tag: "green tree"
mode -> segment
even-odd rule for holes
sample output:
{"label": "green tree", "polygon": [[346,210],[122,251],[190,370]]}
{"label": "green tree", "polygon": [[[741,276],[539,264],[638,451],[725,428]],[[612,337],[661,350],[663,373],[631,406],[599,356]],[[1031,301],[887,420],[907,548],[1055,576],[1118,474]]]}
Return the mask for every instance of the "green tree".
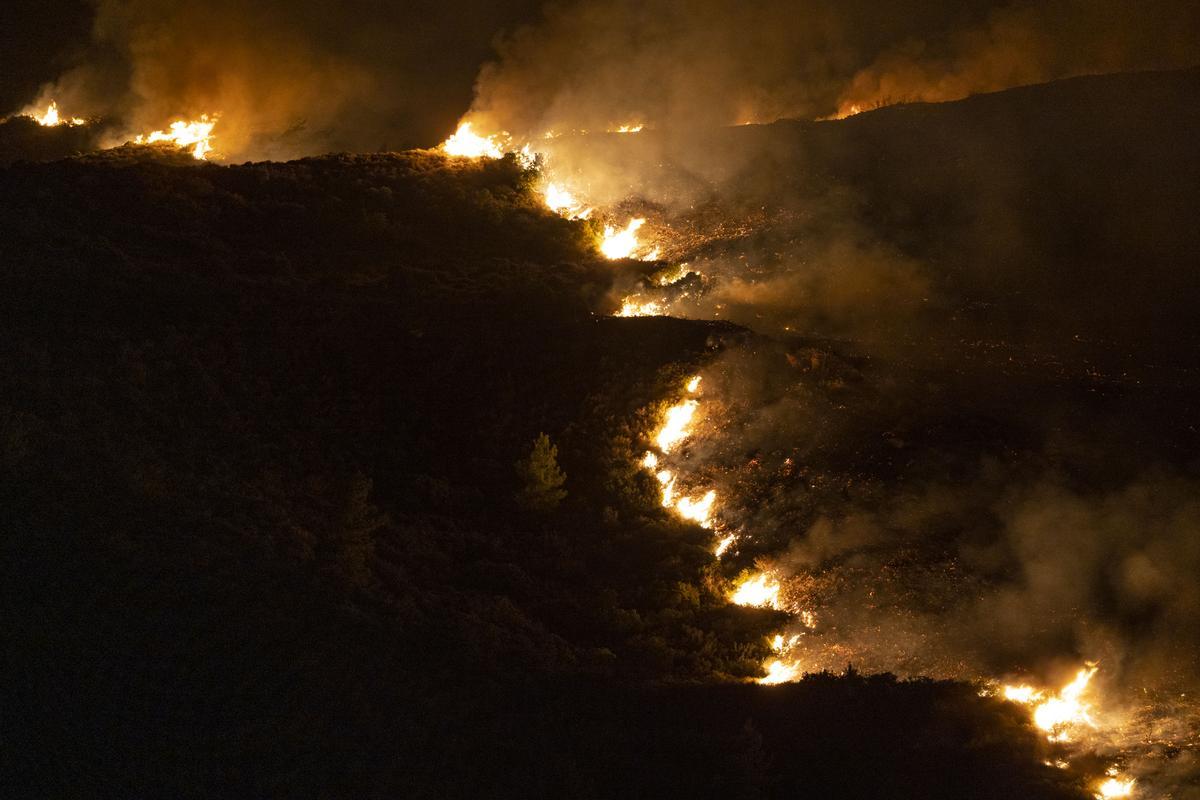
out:
{"label": "green tree", "polygon": [[562,488],[566,478],[557,463],[557,448],[545,433],[540,433],[535,441],[527,458],[519,460],[515,465],[522,484],[517,496],[518,503],[529,510],[540,512],[548,512],[557,508],[568,492]]}

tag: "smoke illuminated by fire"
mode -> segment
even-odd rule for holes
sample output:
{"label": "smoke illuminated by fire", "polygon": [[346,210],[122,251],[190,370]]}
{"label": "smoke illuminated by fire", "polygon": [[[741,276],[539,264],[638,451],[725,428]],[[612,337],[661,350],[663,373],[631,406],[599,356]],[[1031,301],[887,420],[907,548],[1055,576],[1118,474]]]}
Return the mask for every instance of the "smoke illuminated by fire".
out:
{"label": "smoke illuminated by fire", "polygon": [[181,148],[190,148],[194,159],[205,159],[212,150],[213,130],[216,124],[216,118],[203,115],[198,120],[189,122],[181,120],[171,123],[168,131],[157,130],[150,133],[135,136],[134,144],[151,144],[161,142],[171,143]]}

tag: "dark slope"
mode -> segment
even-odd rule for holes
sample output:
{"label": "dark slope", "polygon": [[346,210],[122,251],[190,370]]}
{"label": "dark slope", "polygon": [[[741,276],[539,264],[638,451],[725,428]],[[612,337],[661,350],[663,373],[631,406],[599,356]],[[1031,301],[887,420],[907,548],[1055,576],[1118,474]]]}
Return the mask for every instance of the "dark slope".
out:
{"label": "dark slope", "polygon": [[[723,296],[723,316],[765,331],[791,330],[891,344],[907,341],[924,351],[960,350],[959,343],[983,338],[1074,359],[1088,358],[1106,371],[1143,370],[1158,365],[1196,367],[1200,334],[1193,311],[1200,296],[1200,233],[1193,221],[1200,195],[1200,69],[1086,77],[974,97],[958,102],[887,107],[839,121],[778,123],[708,132],[681,131],[555,140],[556,157],[624,194],[629,186],[648,202],[640,209],[667,239],[666,256],[693,263],[715,281],[748,276],[765,288]],[[712,309],[700,302],[692,315],[712,316]]]}
{"label": "dark slope", "polygon": [[[663,399],[700,360],[746,333],[730,325],[674,320],[609,320],[589,312],[608,287],[609,266],[595,260],[587,231],[544,212],[512,161],[470,165],[423,153],[222,167],[130,150],[0,172],[0,559],[6,639],[3,782],[8,796],[661,796],[683,790],[692,796],[1073,797],[1060,771],[1042,767],[1039,739],[1012,712],[979,700],[968,687],[830,678],[777,690],[705,686],[716,679],[756,675],[775,615],[724,605],[724,579],[711,568],[709,533],[668,520],[657,507],[652,482],[634,463]],[[514,465],[541,430],[553,436],[566,477],[567,501],[548,517],[520,509]],[[683,692],[653,687],[682,681],[701,684]]]}

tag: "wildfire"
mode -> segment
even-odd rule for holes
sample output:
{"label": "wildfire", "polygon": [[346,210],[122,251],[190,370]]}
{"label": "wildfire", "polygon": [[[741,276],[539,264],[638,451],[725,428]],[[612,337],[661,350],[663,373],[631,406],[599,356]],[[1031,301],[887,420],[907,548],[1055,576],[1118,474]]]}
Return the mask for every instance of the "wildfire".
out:
{"label": "wildfire", "polygon": [[698,406],[698,401],[691,399],[686,399],[668,409],[664,423],[655,438],[656,444],[663,453],[669,453],[672,448],[690,435],[689,427]]}
{"label": "wildfire", "polygon": [[758,679],[758,683],[765,685],[774,685],[796,681],[801,675],[800,665],[796,662],[788,663],[778,659],[772,659],[766,666],[767,675]]}
{"label": "wildfire", "polygon": [[1033,720],[1037,727],[1047,733],[1051,741],[1069,741],[1071,729],[1084,725],[1093,726],[1090,705],[1082,699],[1092,678],[1099,669],[1094,665],[1087,665],[1078,672],[1073,680],[1054,695],[1047,697],[1045,692],[1028,685],[1006,685],[1001,689],[1005,699],[1025,705],[1034,705]]}
{"label": "wildfire", "polygon": [[637,124],[635,125],[623,125],[614,130],[608,132],[621,133],[637,133],[644,129],[644,124]]}
{"label": "wildfire", "polygon": [[502,158],[504,154],[504,147],[497,136],[480,136],[472,131],[472,122],[462,122],[457,130],[440,145],[440,149],[448,155],[453,156],[471,158]]}
{"label": "wildfire", "polygon": [[633,297],[624,298],[621,309],[615,315],[621,317],[661,316],[664,312],[662,305],[656,301],[647,301],[643,302],[638,300]]}
{"label": "wildfire", "polygon": [[61,117],[56,101],[52,100],[44,113],[40,115],[32,114],[32,118],[42,126],[51,127],[63,124],[74,126],[83,125],[87,122],[81,118],[73,118],[65,119]]}
{"label": "wildfire", "polygon": [[734,533],[729,533],[721,538],[714,549],[714,555],[719,559],[737,539],[737,535]]}
{"label": "wildfire", "polygon": [[203,114],[199,120],[190,122],[181,120],[171,123],[168,131],[157,130],[149,134],[139,135],[133,140],[137,144],[149,144],[159,142],[170,142],[182,148],[192,147],[192,155],[197,159],[204,159],[212,150],[212,132],[216,123],[216,119]]}
{"label": "wildfire", "polygon": [[607,258],[611,260],[630,258],[639,247],[637,232],[645,223],[645,218],[635,218],[630,221],[625,228],[619,231],[609,224],[605,226],[600,247],[601,253]]}
{"label": "wildfire", "polygon": [[690,498],[682,498],[675,503],[675,509],[683,518],[693,521],[705,528],[712,528],[712,522],[711,515],[716,496],[715,490],[710,490],[697,501]]}
{"label": "wildfire", "polygon": [[1132,796],[1133,791],[1136,781],[1132,779],[1123,780],[1116,777],[1108,777],[1097,789],[1095,796],[1098,800],[1109,800],[1113,798],[1126,798]]}
{"label": "wildfire", "polygon": [[555,183],[548,183],[543,191],[544,200],[548,208],[567,219],[585,219],[592,213],[593,209],[589,207],[585,208],[568,190]]}
{"label": "wildfire", "polygon": [[778,582],[765,573],[760,573],[742,580],[730,596],[730,601],[739,605],[757,607],[768,607],[780,609],[780,602],[779,598],[780,586]]}

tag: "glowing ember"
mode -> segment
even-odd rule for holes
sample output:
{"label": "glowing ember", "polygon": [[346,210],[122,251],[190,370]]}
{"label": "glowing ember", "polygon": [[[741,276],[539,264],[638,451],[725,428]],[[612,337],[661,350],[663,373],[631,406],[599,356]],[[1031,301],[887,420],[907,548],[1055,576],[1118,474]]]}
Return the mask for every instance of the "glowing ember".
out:
{"label": "glowing ember", "polygon": [[780,660],[776,659],[769,662],[766,666],[767,675],[758,679],[758,683],[766,685],[775,685],[795,681],[800,677],[800,668],[798,663],[788,664]]}
{"label": "glowing ember", "polygon": [[660,316],[664,314],[664,310],[659,302],[655,301],[651,301],[641,302],[633,297],[628,297],[623,300],[621,309],[617,312],[616,316],[623,317]]}
{"label": "glowing ember", "polygon": [[73,118],[67,119],[61,118],[56,101],[51,101],[43,115],[32,115],[34,120],[43,126],[50,127],[57,126],[63,124],[74,126],[85,124],[85,120],[81,118]]}
{"label": "glowing ember", "polygon": [[606,226],[604,230],[600,250],[605,257],[611,260],[630,258],[638,247],[637,232],[646,221],[642,218],[635,218],[630,221],[624,229],[618,231],[611,226]]}
{"label": "glowing ember", "polygon": [[688,427],[692,420],[698,405],[698,401],[689,399],[681,402],[667,410],[666,418],[662,427],[655,438],[656,444],[663,453],[669,453],[674,446],[684,440],[690,433]]}
{"label": "glowing ember", "polygon": [[447,155],[470,158],[501,158],[504,154],[504,148],[496,136],[480,136],[472,131],[472,122],[462,122],[457,130],[440,145],[440,149]]}
{"label": "glowing ember", "polygon": [[780,608],[779,601],[780,585],[765,573],[761,573],[756,576],[746,578],[737,587],[729,599],[733,603],[744,606]]}
{"label": "glowing ember", "polygon": [[198,121],[186,122],[181,120],[171,123],[169,132],[159,130],[145,135],[139,135],[133,140],[137,144],[147,144],[161,142],[170,142],[182,148],[192,147],[192,155],[197,159],[204,159],[211,150],[212,132],[217,120],[203,114]]}
{"label": "glowing ember", "polygon": [[1099,800],[1108,800],[1111,798],[1124,798],[1132,796],[1135,783],[1135,779],[1122,780],[1116,777],[1110,777],[1099,786],[1095,796]]}

